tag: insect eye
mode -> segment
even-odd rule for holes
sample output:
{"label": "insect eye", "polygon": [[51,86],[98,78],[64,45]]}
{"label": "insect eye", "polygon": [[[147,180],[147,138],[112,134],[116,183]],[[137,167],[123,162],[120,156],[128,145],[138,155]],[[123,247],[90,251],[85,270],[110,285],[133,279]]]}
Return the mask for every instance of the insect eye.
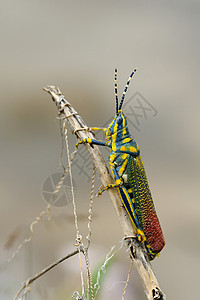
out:
{"label": "insect eye", "polygon": [[122,123],[123,119],[121,116],[118,116],[116,120],[118,124]]}

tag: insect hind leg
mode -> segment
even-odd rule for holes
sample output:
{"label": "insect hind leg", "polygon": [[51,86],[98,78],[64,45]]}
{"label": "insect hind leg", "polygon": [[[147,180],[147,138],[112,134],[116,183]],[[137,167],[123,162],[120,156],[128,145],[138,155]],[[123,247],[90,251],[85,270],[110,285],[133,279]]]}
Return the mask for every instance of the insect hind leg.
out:
{"label": "insect hind leg", "polygon": [[109,184],[106,186],[102,188],[100,188],[97,195],[99,196],[100,195],[105,191],[111,188],[115,188],[123,185],[123,180],[121,179],[117,179],[114,184]]}
{"label": "insect hind leg", "polygon": [[139,223],[135,210],[133,202],[126,188],[127,187],[122,186],[120,187],[119,188],[119,195],[122,203],[133,225],[138,241],[142,242],[146,241],[146,237]]}

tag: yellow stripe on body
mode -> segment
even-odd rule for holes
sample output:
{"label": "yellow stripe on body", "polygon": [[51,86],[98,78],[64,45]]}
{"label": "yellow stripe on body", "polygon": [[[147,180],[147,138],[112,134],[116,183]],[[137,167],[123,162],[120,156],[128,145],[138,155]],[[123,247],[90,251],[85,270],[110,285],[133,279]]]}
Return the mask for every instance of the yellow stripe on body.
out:
{"label": "yellow stripe on body", "polygon": [[127,150],[125,146],[121,146],[120,150],[122,151],[126,151]]}
{"label": "yellow stripe on body", "polygon": [[124,161],[127,157],[129,155],[126,153],[122,154],[121,153],[121,157]]}
{"label": "yellow stripe on body", "polygon": [[118,126],[117,121],[114,126],[114,132],[116,132],[116,133],[111,136],[113,137],[112,144],[112,150],[115,151],[117,150],[116,143],[117,133]]}
{"label": "yellow stripe on body", "polygon": [[123,176],[122,175],[124,172],[128,162],[128,159],[125,159],[122,164],[122,165],[119,170],[118,172],[119,176]]}
{"label": "yellow stripe on body", "polygon": [[124,137],[127,133],[126,127],[123,127],[122,132],[122,137]]}
{"label": "yellow stripe on body", "polygon": [[124,116],[122,117],[123,119],[123,129],[122,134],[123,138],[127,133],[126,126],[126,121]]}
{"label": "yellow stripe on body", "polygon": [[137,149],[135,147],[131,146],[130,146],[128,151],[133,152],[131,153],[136,153],[137,151]]}
{"label": "yellow stripe on body", "polygon": [[123,143],[127,143],[131,141],[133,139],[129,138],[124,138],[126,139],[123,139],[122,143],[125,144]]}
{"label": "yellow stripe on body", "polygon": [[126,152],[127,151],[133,153],[137,153],[137,149],[135,147],[131,146],[127,146],[127,147],[123,145],[122,145],[120,149],[122,152]]}
{"label": "yellow stripe on body", "polygon": [[114,162],[114,161],[116,157],[116,153],[114,153],[110,155],[110,161],[113,162]]}

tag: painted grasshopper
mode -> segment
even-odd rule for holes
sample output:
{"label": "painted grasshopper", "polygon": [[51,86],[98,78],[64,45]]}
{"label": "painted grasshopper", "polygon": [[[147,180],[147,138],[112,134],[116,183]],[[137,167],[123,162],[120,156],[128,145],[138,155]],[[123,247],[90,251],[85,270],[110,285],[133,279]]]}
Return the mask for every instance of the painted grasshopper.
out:
{"label": "painted grasshopper", "polygon": [[130,81],[136,70],[132,72],[127,82],[119,106],[118,104],[117,81],[117,70],[115,70],[115,85],[116,107],[116,114],[114,119],[108,126],[107,128],[102,128],[94,127],[89,129],[94,130],[104,130],[106,137],[106,142],[88,138],[82,140],[77,143],[77,148],[79,144],[86,143],[109,147],[111,150],[109,157],[110,168],[115,181],[115,184],[110,184],[100,190],[98,194],[100,195],[101,193],[109,188],[117,188],[121,200],[133,225],[136,234],[139,241],[143,242],[146,248],[150,260],[154,259],[160,252],[164,246],[165,242],[153,202],[141,156],[139,146],[129,132],[126,118],[122,111],[122,107]]}

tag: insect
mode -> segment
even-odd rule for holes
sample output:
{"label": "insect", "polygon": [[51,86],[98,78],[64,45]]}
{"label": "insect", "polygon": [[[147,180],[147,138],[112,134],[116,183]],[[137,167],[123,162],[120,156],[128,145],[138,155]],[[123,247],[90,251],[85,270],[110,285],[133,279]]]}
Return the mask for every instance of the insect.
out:
{"label": "insect", "polygon": [[110,188],[117,188],[121,201],[126,210],[134,228],[138,240],[145,245],[149,259],[151,260],[158,256],[165,244],[165,242],[160,224],[156,213],[142,160],[139,147],[135,140],[130,134],[128,129],[127,120],[122,110],[122,108],[126,93],[131,80],[136,71],[135,69],[131,74],[126,84],[120,103],[118,103],[117,78],[117,69],[115,69],[115,87],[116,109],[116,114],[112,122],[105,128],[92,127],[91,130],[104,130],[106,137],[106,142],[88,138],[82,140],[77,143],[77,145],[86,143],[110,147],[111,151],[109,157],[110,168],[115,181],[115,184],[109,184],[98,192],[99,196],[104,191]]}

